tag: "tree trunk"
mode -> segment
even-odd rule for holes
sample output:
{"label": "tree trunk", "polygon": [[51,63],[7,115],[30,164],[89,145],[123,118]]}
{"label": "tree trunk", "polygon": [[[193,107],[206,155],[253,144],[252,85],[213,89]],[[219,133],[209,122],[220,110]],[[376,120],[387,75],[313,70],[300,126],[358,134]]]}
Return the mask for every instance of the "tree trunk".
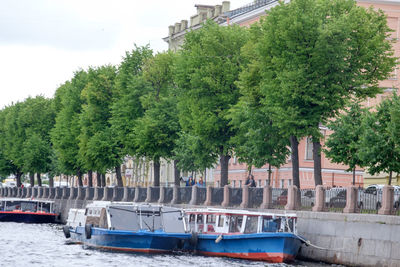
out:
{"label": "tree trunk", "polygon": [[119,165],[117,166],[115,166],[116,176],[117,182],[117,186],[119,187],[123,187],[123,184],[121,172],[121,166]]}
{"label": "tree trunk", "polygon": [[293,181],[293,185],[298,186],[296,187],[300,188],[299,171],[299,164],[298,149],[298,145],[299,143],[296,136],[290,136],[291,151],[292,171]]}
{"label": "tree trunk", "polygon": [[390,171],[389,174],[389,178],[388,185],[391,185],[392,177],[392,171]]}
{"label": "tree trunk", "polygon": [[101,176],[101,185],[102,187],[106,187],[106,177],[105,173],[102,173]]}
{"label": "tree trunk", "polygon": [[101,174],[98,172],[96,172],[96,179],[97,185],[95,186],[100,187],[101,187]]}
{"label": "tree trunk", "polygon": [[51,176],[49,178],[49,187],[52,188],[54,187],[54,178],[55,177]]}
{"label": "tree trunk", "polygon": [[220,187],[223,187],[228,184],[228,165],[230,157],[229,155],[223,155],[221,152],[220,158],[221,174],[221,178]]}
{"label": "tree trunk", "polygon": [[269,164],[268,169],[268,182],[267,180],[269,186],[271,183],[271,178],[272,172],[271,167],[272,169],[271,164]]}
{"label": "tree trunk", "polygon": [[154,173],[154,179],[153,186],[157,187],[160,186],[160,161],[159,159],[155,159],[154,162],[154,167],[153,165]]}
{"label": "tree trunk", "polygon": [[352,184],[354,187],[355,183],[355,166],[353,169],[353,177]]}
{"label": "tree trunk", "polygon": [[18,172],[16,175],[16,177],[17,187],[21,187],[22,184],[21,181],[22,172]]}
{"label": "tree trunk", "polygon": [[38,186],[42,187],[40,186],[42,186],[41,174],[39,173],[38,172],[36,177],[37,177]]}
{"label": "tree trunk", "polygon": [[93,187],[93,171],[89,170],[88,173],[88,187]]}
{"label": "tree trunk", "polygon": [[78,187],[83,187],[82,174],[83,173],[79,170],[77,171],[78,181]]}
{"label": "tree trunk", "polygon": [[30,183],[30,185],[33,189],[34,185],[34,173],[32,172],[29,173]]}
{"label": "tree trunk", "polygon": [[321,144],[319,138],[317,141],[313,141],[313,150],[314,168],[314,178],[315,186],[324,184],[323,183],[322,180],[321,161]]}
{"label": "tree trunk", "polygon": [[180,186],[180,171],[177,166],[178,160],[174,160],[174,185],[179,186]]}

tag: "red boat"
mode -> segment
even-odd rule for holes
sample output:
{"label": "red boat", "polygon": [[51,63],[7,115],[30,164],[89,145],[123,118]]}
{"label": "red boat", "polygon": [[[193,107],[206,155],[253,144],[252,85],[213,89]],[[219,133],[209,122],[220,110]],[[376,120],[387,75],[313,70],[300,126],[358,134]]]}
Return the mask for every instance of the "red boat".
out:
{"label": "red boat", "polygon": [[2,198],[0,201],[0,222],[12,222],[35,223],[55,223],[57,218],[58,218],[58,214],[53,212],[54,206],[54,201],[36,200],[31,199],[9,198]]}

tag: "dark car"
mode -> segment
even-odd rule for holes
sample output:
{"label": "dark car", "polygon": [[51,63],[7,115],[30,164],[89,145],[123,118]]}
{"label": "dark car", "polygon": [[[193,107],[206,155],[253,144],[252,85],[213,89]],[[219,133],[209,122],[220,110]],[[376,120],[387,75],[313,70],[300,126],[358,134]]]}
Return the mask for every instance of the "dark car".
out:
{"label": "dark car", "polygon": [[344,208],[346,205],[346,191],[344,190],[340,191],[339,191],[335,197],[330,198],[329,203],[329,207],[334,208]]}
{"label": "dark car", "polygon": [[282,191],[281,195],[277,197],[277,205],[286,205],[287,203],[287,193],[288,191],[286,190],[284,191]]}

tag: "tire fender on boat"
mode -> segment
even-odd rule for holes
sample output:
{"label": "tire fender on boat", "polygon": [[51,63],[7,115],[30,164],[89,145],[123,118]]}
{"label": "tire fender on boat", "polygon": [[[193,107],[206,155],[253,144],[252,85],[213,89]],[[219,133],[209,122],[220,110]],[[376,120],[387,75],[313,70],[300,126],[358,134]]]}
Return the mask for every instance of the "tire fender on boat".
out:
{"label": "tire fender on boat", "polygon": [[65,225],[64,227],[63,225],[63,229],[64,235],[67,239],[71,237],[69,226]]}
{"label": "tire fender on boat", "polygon": [[197,245],[198,240],[198,236],[196,232],[192,231],[190,240],[189,241],[190,245],[195,246]]}
{"label": "tire fender on boat", "polygon": [[220,235],[216,238],[215,243],[219,243],[223,238],[223,237],[224,236]]}
{"label": "tire fender on boat", "polygon": [[86,224],[85,227],[85,235],[86,239],[91,239],[92,225],[93,224]]}

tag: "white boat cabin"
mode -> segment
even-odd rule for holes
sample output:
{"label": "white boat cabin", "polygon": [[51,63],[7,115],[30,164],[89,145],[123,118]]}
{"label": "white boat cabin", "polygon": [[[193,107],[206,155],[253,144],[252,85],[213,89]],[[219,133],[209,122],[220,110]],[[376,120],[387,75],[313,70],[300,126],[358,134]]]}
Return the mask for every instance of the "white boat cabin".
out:
{"label": "white boat cabin", "polygon": [[185,210],[186,218],[188,224],[191,230],[198,233],[211,234],[245,234],[269,232],[287,232],[296,233],[296,224],[297,218],[295,214],[289,214],[281,215],[269,213],[247,211],[241,210],[215,209],[194,209],[190,210]]}
{"label": "white boat cabin", "polygon": [[53,213],[53,210],[54,202],[52,201],[32,200],[28,199],[12,198],[5,198],[0,200],[0,211],[14,211],[25,212],[46,213]]}

